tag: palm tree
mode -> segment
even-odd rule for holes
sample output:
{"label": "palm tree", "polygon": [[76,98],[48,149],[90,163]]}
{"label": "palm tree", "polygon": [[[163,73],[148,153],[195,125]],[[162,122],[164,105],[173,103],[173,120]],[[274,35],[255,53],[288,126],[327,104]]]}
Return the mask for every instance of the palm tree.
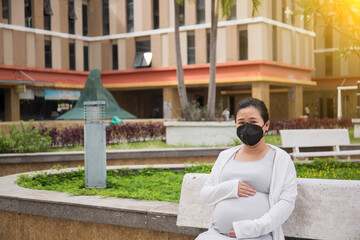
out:
{"label": "palm tree", "polygon": [[180,44],[179,29],[179,4],[183,5],[183,0],[174,0],[174,5],[175,15],[174,13],[175,19],[175,39],[176,59],[176,68],[178,83],[178,93],[179,95],[182,112],[187,108],[188,102],[186,88],[184,81],[184,76],[182,63],[181,52]]}
{"label": "palm tree", "polygon": [[[236,2],[236,0],[211,0],[211,20],[210,43],[210,62],[209,79],[208,98],[207,105],[206,120],[215,121],[215,111],[216,89],[216,83],[215,79],[216,73],[216,48],[217,34],[217,30],[219,11],[220,3],[222,10],[222,16],[230,17],[231,13],[231,8]],[[258,9],[261,3],[261,0],[252,0],[253,5],[253,9],[252,14],[254,16]]]}

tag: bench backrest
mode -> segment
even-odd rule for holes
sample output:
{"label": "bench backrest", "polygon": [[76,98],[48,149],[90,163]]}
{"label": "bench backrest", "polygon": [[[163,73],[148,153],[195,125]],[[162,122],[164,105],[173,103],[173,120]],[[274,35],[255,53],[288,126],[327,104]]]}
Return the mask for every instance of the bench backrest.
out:
{"label": "bench backrest", "polygon": [[350,144],[349,135],[347,129],[297,129],[295,130],[280,130],[281,139],[283,147],[308,147],[329,146],[333,146],[346,145]]}
{"label": "bench backrest", "polygon": [[[345,240],[356,239],[360,236],[360,204],[357,203],[360,198],[360,181],[356,181],[317,179],[298,178],[298,194],[295,208],[289,219],[282,225],[284,234],[289,237],[294,237],[316,239],[341,239]],[[203,204],[200,199],[200,191],[209,174],[191,174],[184,175],[181,193],[177,222],[177,226],[201,228],[208,228],[210,224],[213,208]]]}

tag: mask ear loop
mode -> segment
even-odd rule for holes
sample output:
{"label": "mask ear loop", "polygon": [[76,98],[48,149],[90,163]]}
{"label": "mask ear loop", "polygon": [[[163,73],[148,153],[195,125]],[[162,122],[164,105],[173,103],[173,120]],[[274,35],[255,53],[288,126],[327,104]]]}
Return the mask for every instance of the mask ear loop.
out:
{"label": "mask ear loop", "polygon": [[[264,137],[268,132],[268,130],[264,132],[266,133],[263,134]],[[266,123],[266,121],[262,127],[262,129],[265,125]],[[268,119],[268,121],[269,121],[269,120]]]}

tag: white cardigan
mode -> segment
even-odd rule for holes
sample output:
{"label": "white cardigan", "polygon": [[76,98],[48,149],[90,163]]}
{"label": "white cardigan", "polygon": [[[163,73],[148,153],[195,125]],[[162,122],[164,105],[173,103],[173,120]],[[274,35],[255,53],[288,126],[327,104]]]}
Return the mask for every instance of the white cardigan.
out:
{"label": "white cardigan", "polygon": [[[294,209],[297,192],[297,183],[295,166],[289,155],[283,150],[275,146],[267,144],[272,148],[276,149],[269,194],[269,200],[270,208],[268,212],[258,219],[233,222],[233,226],[237,239],[250,238],[254,238],[272,232],[273,240],[284,240],[285,238],[281,226],[289,217]],[[219,155],[213,167],[209,177],[204,184],[201,190],[201,198],[204,203],[208,205],[214,205],[223,200],[229,198],[238,198],[238,181],[242,179],[226,181],[219,184],[220,178],[220,174],[225,165],[243,145],[241,145],[222,151]]]}

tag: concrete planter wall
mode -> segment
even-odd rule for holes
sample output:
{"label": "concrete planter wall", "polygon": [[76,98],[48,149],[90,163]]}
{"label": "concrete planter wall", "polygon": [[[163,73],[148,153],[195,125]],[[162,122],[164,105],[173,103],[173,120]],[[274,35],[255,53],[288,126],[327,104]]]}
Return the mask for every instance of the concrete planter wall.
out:
{"label": "concrete planter wall", "polygon": [[166,127],[166,144],[188,146],[186,145],[197,146],[209,146],[226,145],[230,145],[234,144],[236,140],[240,141],[236,134],[236,129],[234,121],[218,122],[206,122],[202,121],[196,122],[186,122],[179,121],[177,122],[164,122],[164,126]]}

